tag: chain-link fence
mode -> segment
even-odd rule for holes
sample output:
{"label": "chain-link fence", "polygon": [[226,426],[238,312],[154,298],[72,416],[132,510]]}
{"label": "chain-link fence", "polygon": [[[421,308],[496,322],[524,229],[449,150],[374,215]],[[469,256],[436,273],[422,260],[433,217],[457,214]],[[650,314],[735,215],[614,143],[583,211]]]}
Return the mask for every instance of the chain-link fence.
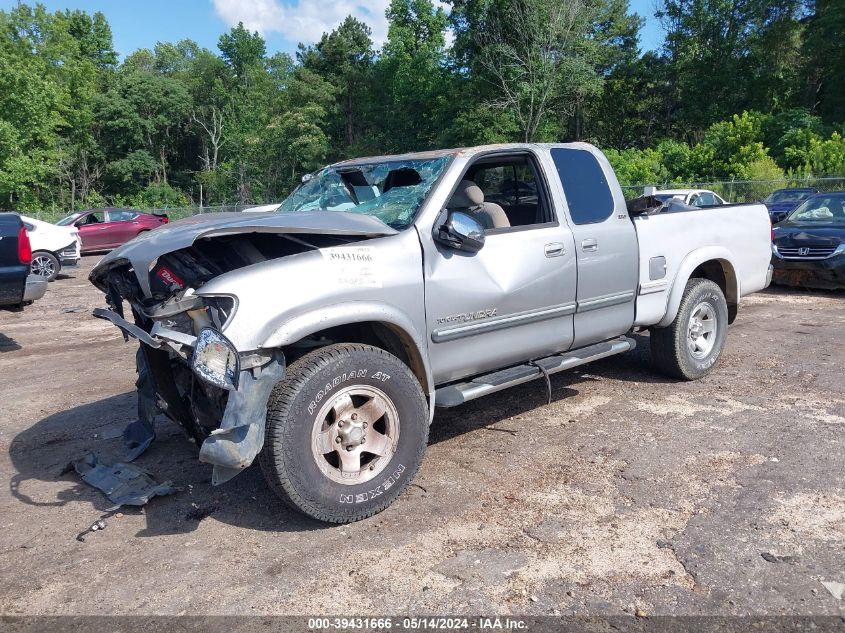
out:
{"label": "chain-link fence", "polygon": [[[622,186],[626,199],[635,198],[643,194],[645,186],[654,186],[660,189],[704,189],[713,191],[729,202],[751,202],[761,200],[777,189],[790,188],[813,188],[819,191],[845,191],[845,177],[801,177],[771,180],[732,180],[701,182],[665,182]],[[199,214],[227,212],[242,212],[252,209],[257,210],[262,207],[272,208],[272,205],[236,205],[198,206],[174,208],[135,209],[144,213],[167,214],[171,221]],[[50,222],[55,222],[66,214],[60,211],[26,212],[25,215]]]}
{"label": "chain-link fence", "polygon": [[838,191],[845,190],[845,177],[808,177],[804,178],[791,178],[771,180],[740,180],[699,182],[649,183],[641,185],[622,186],[626,199],[635,198],[643,194],[645,186],[656,186],[659,190],[668,189],[703,189],[713,191],[729,202],[752,202],[762,200],[775,190],[786,188],[813,188],[819,191]]}
{"label": "chain-link fence", "polygon": [[[132,207],[133,210],[148,214],[167,215],[170,220],[175,220],[200,214],[231,212],[241,212],[252,209],[257,210],[272,209],[274,205],[234,204],[232,205],[198,206],[171,208],[150,208]],[[30,211],[21,213],[22,215],[53,223],[66,216],[68,212],[58,211]]]}

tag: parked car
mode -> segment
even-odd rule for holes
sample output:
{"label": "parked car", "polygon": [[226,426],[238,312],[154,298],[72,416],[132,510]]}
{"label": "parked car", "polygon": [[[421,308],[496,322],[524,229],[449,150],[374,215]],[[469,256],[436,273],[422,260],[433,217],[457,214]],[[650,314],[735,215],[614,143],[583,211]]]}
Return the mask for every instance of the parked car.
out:
{"label": "parked car", "polygon": [[789,213],[805,200],[817,192],[815,188],[787,188],[785,189],[779,189],[775,191],[763,200],[769,212],[771,220],[774,224],[786,218]]}
{"label": "parked car", "polygon": [[244,208],[242,212],[249,213],[258,213],[276,211],[280,205],[280,203],[270,203],[272,204],[260,205]]}
{"label": "parked car", "polygon": [[725,200],[715,193],[709,190],[687,189],[658,190],[652,187],[645,187],[645,195],[651,195],[664,203],[673,199],[678,200],[688,205],[699,207],[724,205],[728,204]]}
{"label": "parked car", "polygon": [[779,284],[826,289],[845,288],[845,192],[818,193],[806,200],[783,221],[773,227],[772,263],[774,268],[773,281]]}
{"label": "parked car", "polygon": [[43,277],[49,281],[54,280],[61,270],[65,268],[76,267],[81,259],[81,241],[79,237],[79,230],[73,226],[59,226],[25,216],[21,216],[30,239],[32,251],[31,273]]}
{"label": "parked car", "polygon": [[45,294],[47,286],[47,279],[30,274],[30,269],[32,254],[30,242],[25,225],[17,213],[0,212],[0,306],[19,306],[37,300]]}
{"label": "parked car", "polygon": [[[152,439],[156,402],[197,441],[200,460],[213,465],[212,483],[219,485],[241,472],[257,457],[270,487],[289,505],[319,520],[342,523],[362,519],[386,508],[410,482],[421,462],[435,406],[448,407],[634,348],[628,332],[649,329],[655,365],[671,376],[691,381],[710,373],[721,354],[729,325],[736,318],[741,296],[767,287],[770,273],[770,221],[762,203],[713,209],[631,216],[609,161],[591,144],[515,144],[351,160],[321,170],[291,194],[274,214],[214,214],[190,217],[110,252],[91,272],[91,281],[106,294],[111,309],[94,310],[142,343],[139,358],[139,411],[148,411],[143,439],[135,422],[131,432],[145,447]],[[532,207],[518,195],[499,204],[488,202],[486,186],[515,171],[537,192]],[[122,318],[123,299],[132,304],[134,324]],[[366,201],[355,190],[373,192]]]}
{"label": "parked car", "polygon": [[74,226],[78,228],[81,240],[81,253],[86,253],[106,251],[126,243],[140,234],[168,223],[169,219],[166,214],[149,214],[130,209],[116,208],[105,208],[77,212],[67,216],[56,223],[60,226]]}

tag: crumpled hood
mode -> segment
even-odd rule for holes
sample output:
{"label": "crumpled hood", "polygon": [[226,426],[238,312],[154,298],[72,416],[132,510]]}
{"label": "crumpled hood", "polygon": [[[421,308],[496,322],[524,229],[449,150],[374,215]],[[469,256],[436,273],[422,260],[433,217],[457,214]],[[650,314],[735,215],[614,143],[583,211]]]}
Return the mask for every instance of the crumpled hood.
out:
{"label": "crumpled hood", "polygon": [[91,282],[102,288],[101,277],[115,265],[129,262],[135,271],[142,290],[147,297],[151,294],[148,273],[161,255],[189,247],[197,240],[202,238],[249,233],[310,234],[375,237],[395,234],[398,232],[373,216],[355,213],[322,211],[310,213],[224,213],[202,214],[179,220],[140,235],[126,244],[111,251],[95,266],[89,277]]}

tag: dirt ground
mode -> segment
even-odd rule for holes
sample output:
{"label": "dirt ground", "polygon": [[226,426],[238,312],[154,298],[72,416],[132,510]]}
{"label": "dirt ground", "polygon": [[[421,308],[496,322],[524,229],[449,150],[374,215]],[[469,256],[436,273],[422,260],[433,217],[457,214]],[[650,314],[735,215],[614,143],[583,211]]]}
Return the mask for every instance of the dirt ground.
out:
{"label": "dirt ground", "polygon": [[162,480],[171,480],[183,490],[107,520],[107,528],[79,542],[74,538],[111,505],[100,492],[81,483],[74,473],[59,475],[68,462],[93,449],[105,462],[122,459],[121,429],[135,417],[133,343],[125,344],[117,329],[89,314],[104,301],[86,277],[96,258],[86,256],[80,268],[52,283],[46,297],[21,312],[0,311],[0,477],[9,484],[0,490],[0,614],[459,614],[463,613],[616,615],[633,614],[845,614],[834,582],[845,583],[845,294],[773,289],[745,299],[717,370],[701,381],[681,384],[652,373],[646,335],[635,352],[552,377],[553,401],[548,406],[542,380],[436,414],[425,462],[413,485],[386,512],[354,525],[327,527],[289,512],[268,490],[255,466],[218,489],[210,485],[210,468],[196,461],[196,449],[171,422],[158,422],[159,440],[136,462]]}

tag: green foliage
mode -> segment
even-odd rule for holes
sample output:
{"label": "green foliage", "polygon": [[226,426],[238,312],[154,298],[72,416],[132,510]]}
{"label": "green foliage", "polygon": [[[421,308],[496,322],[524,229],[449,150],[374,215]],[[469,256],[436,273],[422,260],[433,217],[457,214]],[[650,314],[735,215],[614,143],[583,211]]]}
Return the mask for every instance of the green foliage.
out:
{"label": "green foliage", "polygon": [[268,55],[264,38],[240,24],[220,36],[217,51],[207,50],[193,41],[163,42],[132,52],[119,64],[108,22],[102,14],[73,10],[50,12],[42,5],[19,4],[0,13],[0,207],[57,212],[109,204],[163,207],[280,201],[307,173],[326,163],[356,156],[500,142],[589,140],[605,149],[623,184],[656,184],[711,179],[775,179],[784,173],[845,175],[845,44],[841,0],[773,0],[661,0],[657,12],[668,32],[662,51],[640,53],[638,38],[645,19],[629,11],[629,0],[451,0],[448,12],[436,0],[391,0],[386,12],[389,25],[387,42],[377,51],[369,25],[351,16],[295,55]]}
{"label": "green foliage", "polygon": [[128,197],[118,196],[115,199],[115,205],[120,206],[135,207],[147,209],[162,209],[187,207],[190,203],[185,194],[166,183],[162,182],[154,182],[136,194]]}
{"label": "green foliage", "polygon": [[609,149],[605,152],[613,168],[621,185],[629,185],[649,183],[655,184],[665,182],[667,178],[667,173],[663,164],[663,157],[659,151],[652,149],[638,150],[634,149],[620,150]]}

